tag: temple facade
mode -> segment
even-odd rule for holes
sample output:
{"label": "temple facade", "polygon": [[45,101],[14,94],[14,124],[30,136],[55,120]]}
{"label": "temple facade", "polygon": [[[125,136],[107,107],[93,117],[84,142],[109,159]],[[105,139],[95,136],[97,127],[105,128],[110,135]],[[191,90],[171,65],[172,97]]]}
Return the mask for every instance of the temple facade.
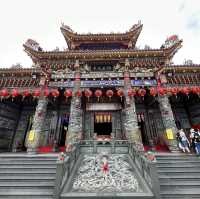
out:
{"label": "temple facade", "polygon": [[0,151],[20,151],[37,152],[39,148],[47,146],[56,148],[65,146],[68,150],[81,140],[99,140],[104,144],[112,139],[119,140],[127,139],[134,144],[138,150],[143,150],[143,146],[165,146],[172,151],[177,149],[175,132],[182,127],[187,132],[191,127],[200,128],[200,66],[189,62],[182,65],[174,65],[172,61],[174,55],[182,45],[182,41],[175,35],[171,36],[157,49],[152,49],[147,46],[143,49],[138,49],[136,43],[143,26],[140,22],[131,27],[126,33],[94,34],[78,34],[69,27],[63,24],[60,28],[68,47],[62,51],[57,48],[52,51],[46,51],[35,41],[29,38],[23,46],[25,51],[34,63],[32,68],[0,68]]}

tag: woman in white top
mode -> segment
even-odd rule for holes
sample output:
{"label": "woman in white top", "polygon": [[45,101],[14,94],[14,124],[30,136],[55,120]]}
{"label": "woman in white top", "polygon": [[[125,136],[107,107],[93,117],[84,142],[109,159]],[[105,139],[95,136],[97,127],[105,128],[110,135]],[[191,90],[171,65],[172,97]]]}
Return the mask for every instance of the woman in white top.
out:
{"label": "woman in white top", "polygon": [[185,151],[190,152],[189,148],[190,146],[190,145],[189,141],[184,132],[182,128],[179,132],[180,134],[180,141],[182,148],[183,152],[187,152]]}

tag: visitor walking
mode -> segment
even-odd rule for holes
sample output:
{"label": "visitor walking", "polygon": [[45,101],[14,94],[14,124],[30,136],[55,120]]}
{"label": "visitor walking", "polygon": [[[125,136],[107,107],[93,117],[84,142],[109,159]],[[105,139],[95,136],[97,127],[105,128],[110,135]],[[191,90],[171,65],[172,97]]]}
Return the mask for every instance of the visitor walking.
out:
{"label": "visitor walking", "polygon": [[195,131],[192,127],[190,130],[190,135],[189,135],[191,146],[191,147],[194,153],[196,150],[195,151],[195,146],[194,137]]}
{"label": "visitor walking", "polygon": [[199,130],[196,129],[194,133],[194,139],[193,137],[194,140],[195,150],[198,156],[199,154],[200,156],[200,134]]}
{"label": "visitor walking", "polygon": [[186,150],[188,152],[190,152],[189,147],[190,147],[190,143],[187,137],[186,136],[184,131],[183,130],[182,128],[179,132],[179,141],[180,139],[179,147],[185,154]]}

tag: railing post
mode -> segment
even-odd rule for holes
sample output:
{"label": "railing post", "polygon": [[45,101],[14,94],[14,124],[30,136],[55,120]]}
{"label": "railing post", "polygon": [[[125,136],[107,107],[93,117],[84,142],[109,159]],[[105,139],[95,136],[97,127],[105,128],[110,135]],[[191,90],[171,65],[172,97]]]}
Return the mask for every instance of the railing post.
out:
{"label": "railing post", "polygon": [[93,153],[97,153],[97,142],[95,140],[94,143]]}
{"label": "railing post", "polygon": [[54,193],[55,199],[59,199],[60,193],[62,182],[63,177],[64,173],[62,172],[64,172],[64,168],[63,167],[64,162],[60,160],[58,160],[56,164],[57,165],[56,170],[56,175],[55,184],[55,188]]}
{"label": "railing post", "polygon": [[111,153],[115,153],[115,140],[112,140],[111,143]]}
{"label": "railing post", "polygon": [[160,199],[160,185],[158,175],[157,169],[155,163],[151,162],[150,167],[150,173],[152,182],[152,186],[154,194],[156,199]]}

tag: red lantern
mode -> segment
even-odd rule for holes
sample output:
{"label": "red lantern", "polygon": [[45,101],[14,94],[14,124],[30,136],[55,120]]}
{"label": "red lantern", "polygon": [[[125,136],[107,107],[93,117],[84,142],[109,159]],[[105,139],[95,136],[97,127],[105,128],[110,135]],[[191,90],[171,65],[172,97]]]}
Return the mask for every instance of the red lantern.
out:
{"label": "red lantern", "polygon": [[200,95],[200,87],[197,87],[197,94]]}
{"label": "red lantern", "polygon": [[146,90],[144,89],[139,89],[138,92],[139,96],[144,97],[146,94]]}
{"label": "red lantern", "polygon": [[150,89],[150,96],[151,94],[154,98],[156,96],[157,92],[155,88],[153,87],[151,88]]}
{"label": "red lantern", "polygon": [[121,101],[124,94],[123,90],[119,89],[117,92],[117,94],[121,99]]}
{"label": "red lantern", "polygon": [[187,95],[189,94],[190,90],[188,87],[185,87],[181,89],[181,92]]}
{"label": "red lantern", "polygon": [[77,97],[81,97],[82,96],[82,92],[79,90],[78,89],[75,93],[76,98]]}
{"label": "red lantern", "polygon": [[65,89],[64,96],[67,98],[72,96],[72,91],[70,89],[67,89],[66,91]]}
{"label": "red lantern", "polygon": [[128,96],[131,97],[135,96],[136,94],[136,90],[134,89],[128,89]]}
{"label": "red lantern", "polygon": [[41,93],[42,92],[38,89],[36,89],[35,91],[34,89],[33,96],[34,97],[39,97]]}
{"label": "red lantern", "polygon": [[197,89],[199,88],[195,86],[191,88],[192,93],[197,94],[198,94],[199,89]]}
{"label": "red lantern", "polygon": [[101,97],[102,95],[102,91],[98,89],[98,90],[95,91],[95,96],[97,97]]}
{"label": "red lantern", "polygon": [[92,91],[90,89],[86,89],[84,92],[85,96],[88,98],[92,96]]}
{"label": "red lantern", "polygon": [[48,97],[49,95],[49,91],[46,87],[44,91],[45,92],[43,92],[45,97]]}
{"label": "red lantern", "polygon": [[19,91],[17,89],[13,89],[11,92],[11,96],[13,97],[17,97],[19,95]]}
{"label": "red lantern", "polygon": [[3,97],[7,97],[9,94],[7,89],[2,89],[0,92],[1,99]]}
{"label": "red lantern", "polygon": [[174,87],[170,89],[172,90],[171,91],[173,95],[177,95],[178,91],[179,92],[178,88]]}
{"label": "red lantern", "polygon": [[117,92],[117,95],[120,97],[122,97],[124,94],[123,90],[119,89]]}
{"label": "red lantern", "polygon": [[102,91],[98,89],[98,90],[95,91],[95,95],[98,99],[99,102],[99,99],[102,95]]}
{"label": "red lantern", "polygon": [[60,93],[57,89],[53,89],[55,90],[51,90],[53,91],[51,92],[53,97],[55,98],[59,96],[60,94]]}
{"label": "red lantern", "polygon": [[164,96],[167,92],[168,91],[164,88],[160,87],[158,88],[158,92],[160,96]]}
{"label": "red lantern", "polygon": [[112,90],[108,90],[107,89],[106,94],[110,99],[112,97],[114,93],[113,92]]}
{"label": "red lantern", "polygon": [[23,98],[26,97],[28,97],[30,95],[30,91],[28,90],[24,90],[23,93]]}

